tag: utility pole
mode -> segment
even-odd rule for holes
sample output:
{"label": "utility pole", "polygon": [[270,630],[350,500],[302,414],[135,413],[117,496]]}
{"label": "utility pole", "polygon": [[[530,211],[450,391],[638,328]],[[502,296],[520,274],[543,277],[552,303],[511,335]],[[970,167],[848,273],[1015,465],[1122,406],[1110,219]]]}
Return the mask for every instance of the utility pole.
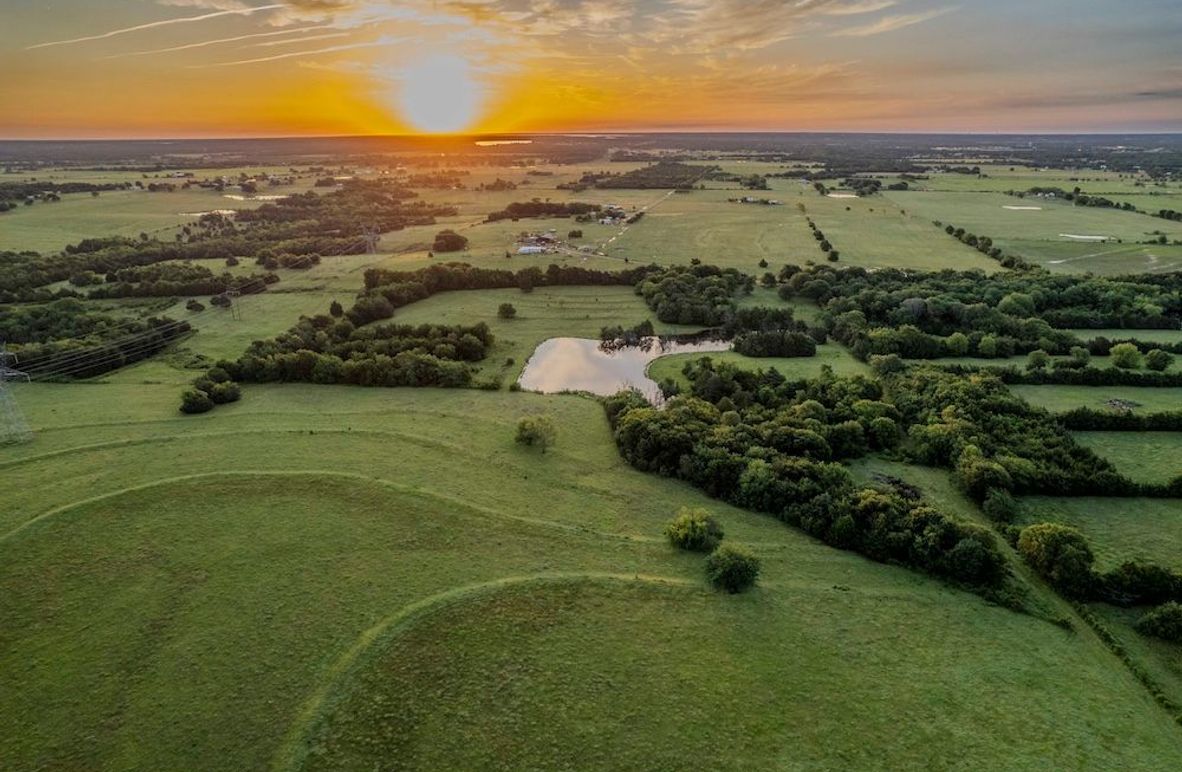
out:
{"label": "utility pole", "polygon": [[17,364],[17,356],[7,351],[4,344],[0,342],[0,445],[21,443],[32,439],[32,434],[8,386],[8,382],[16,380],[30,381],[28,374],[10,367],[8,363]]}

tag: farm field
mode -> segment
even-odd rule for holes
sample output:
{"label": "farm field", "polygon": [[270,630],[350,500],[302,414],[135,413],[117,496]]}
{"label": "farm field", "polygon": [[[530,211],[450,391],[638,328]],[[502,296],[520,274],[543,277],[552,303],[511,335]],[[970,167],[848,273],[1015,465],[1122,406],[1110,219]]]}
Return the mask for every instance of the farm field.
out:
{"label": "farm field", "polygon": [[1077,441],[1113,463],[1119,472],[1137,481],[1148,483],[1166,483],[1182,474],[1182,432],[1121,432],[1095,431],[1072,433]]}
{"label": "farm field", "polygon": [[650,378],[658,382],[670,377],[684,388],[689,383],[681,370],[687,363],[705,356],[719,362],[731,364],[744,369],[776,369],[788,380],[796,380],[819,377],[824,366],[829,366],[838,377],[870,373],[868,366],[852,357],[844,348],[833,343],[817,346],[817,355],[813,357],[782,358],[778,357],[750,357],[731,351],[712,353],[706,355],[695,353],[676,354],[657,358],[649,365],[648,372]]}
{"label": "farm field", "polygon": [[1120,400],[1126,403],[1134,403],[1133,412],[1158,412],[1182,409],[1182,387],[1073,386],[1063,385],[1019,385],[1008,386],[1012,391],[1030,403],[1054,412],[1063,412],[1079,407],[1098,409],[1105,407],[1108,400]]}
{"label": "farm field", "polygon": [[1182,554],[1176,549],[1182,536],[1182,499],[1078,497],[1074,498],[1027,496],[1020,498],[1022,522],[1059,522],[1078,528],[1090,541],[1100,569],[1112,569],[1124,561],[1136,559],[1149,560],[1176,570],[1182,569]]}
{"label": "farm field", "polygon": [[[963,228],[978,235],[990,236],[998,246],[1054,271],[1115,274],[1176,269],[1182,262],[1182,247],[1171,245],[1143,245],[1132,243],[1153,239],[1152,231],[1164,232],[1170,240],[1182,238],[1182,228],[1176,223],[1135,213],[1090,207],[1076,207],[1066,203],[1016,198],[999,193],[955,193],[891,191],[884,194],[888,200],[929,222],[937,221]],[[1105,236],[1125,243],[1090,243],[1069,238],[1063,234],[1079,236]],[[1037,211],[1009,210],[1006,206],[1039,206]]]}
{"label": "farm field", "polygon": [[[48,203],[38,202],[30,206],[20,206],[4,214],[0,221],[0,250],[52,253],[83,239],[108,236],[138,237],[142,232],[169,241],[183,224],[196,221],[201,213],[217,209],[234,210],[258,207],[264,200],[238,200],[226,197],[238,192],[230,189],[224,192],[194,188],[169,193],[138,190],[111,190],[94,197],[87,193],[62,194],[60,202]],[[261,189],[259,195],[284,195],[305,190],[307,186],[295,185]]]}
{"label": "farm field", "polygon": [[[1036,766],[1049,746],[1072,764],[1148,769],[1182,756],[1182,742],[1164,715],[1099,645],[1033,617],[1004,610],[910,572],[834,551],[768,518],[711,501],[687,486],[631,470],[618,458],[597,403],[577,397],[311,386],[250,387],[244,401],[195,419],[177,416],[172,385],[19,385],[16,392],[39,436],[37,445],[0,451],[4,472],[16,492],[0,519],[0,608],[8,623],[0,659],[12,687],[0,693],[3,756],[17,765],[340,769],[396,754],[410,767],[535,766],[546,752],[562,759],[610,758],[639,765],[701,763],[720,768],[793,768],[863,762],[899,768],[935,758],[954,768],[965,756],[1017,767]],[[736,599],[706,591],[698,558],[669,550],[658,531],[673,509],[686,504],[709,507],[731,535],[755,546],[767,563],[761,589]],[[551,413],[561,428],[558,446],[544,455],[512,445],[515,417],[535,410]],[[497,672],[515,673],[496,711],[477,709]],[[900,705],[927,728],[919,736],[896,731]],[[776,708],[755,712],[727,709],[737,692]],[[631,705],[633,720],[602,722],[609,705]],[[702,657],[717,664],[719,678],[699,678]],[[773,739],[786,722],[793,728],[791,750]],[[66,407],[62,394],[79,388],[89,396]],[[927,733],[956,734],[933,751]],[[1033,707],[1018,714],[1003,707],[1016,701]]]}

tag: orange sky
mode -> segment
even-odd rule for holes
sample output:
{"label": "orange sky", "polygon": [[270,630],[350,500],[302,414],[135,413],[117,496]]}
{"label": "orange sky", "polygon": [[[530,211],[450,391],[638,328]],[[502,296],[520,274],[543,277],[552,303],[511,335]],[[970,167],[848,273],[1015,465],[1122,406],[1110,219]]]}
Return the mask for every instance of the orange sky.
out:
{"label": "orange sky", "polygon": [[1182,131],[1182,70],[1176,51],[1181,22],[1170,0],[1082,4],[1065,0],[1001,0],[974,4],[923,0],[407,0],[132,0],[24,2],[0,0],[6,30],[0,45],[0,137],[137,137],[387,133],[447,131],[501,132],[665,129],[931,131]]}

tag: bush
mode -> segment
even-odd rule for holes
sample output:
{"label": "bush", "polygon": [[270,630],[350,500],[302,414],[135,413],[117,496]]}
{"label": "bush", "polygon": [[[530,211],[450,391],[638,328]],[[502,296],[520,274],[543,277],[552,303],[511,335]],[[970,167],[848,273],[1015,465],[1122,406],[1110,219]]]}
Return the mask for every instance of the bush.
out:
{"label": "bush", "polygon": [[556,438],[556,428],[552,420],[546,416],[525,416],[518,421],[515,440],[519,444],[532,447],[537,446],[544,452],[547,448],[553,444]]}
{"label": "bush", "polygon": [[230,381],[226,381],[213,384],[208,393],[210,400],[215,404],[225,404],[237,401],[241,398],[241,390],[237,383]]}
{"label": "bush", "polygon": [[342,305],[337,300],[333,300],[330,305],[329,311],[331,316],[338,319],[344,315],[344,310]]}
{"label": "bush", "polygon": [[1167,352],[1160,349],[1154,349],[1145,354],[1145,363],[1147,368],[1151,370],[1160,372],[1168,369],[1173,361],[1173,357]]}
{"label": "bush", "polygon": [[1141,360],[1141,354],[1139,349],[1132,343],[1121,343],[1113,346],[1110,351],[1111,360],[1114,366],[1124,369],[1135,369],[1140,366]]}
{"label": "bush", "polygon": [[733,594],[741,592],[754,585],[760,570],[760,561],[749,549],[743,546],[728,542],[721,545],[706,558],[706,572],[709,580],[713,586]]}
{"label": "bush", "polygon": [[461,235],[450,229],[445,229],[436,234],[433,244],[433,252],[454,252],[466,249],[468,245],[468,239]]}
{"label": "bush", "polygon": [[1170,601],[1150,611],[1135,623],[1135,627],[1140,633],[1176,643],[1182,643],[1182,604]]}
{"label": "bush", "polygon": [[188,414],[197,414],[207,412],[213,409],[214,403],[206,392],[199,389],[193,388],[185,391],[182,395],[182,402],[180,408],[181,412]]}
{"label": "bush", "polygon": [[499,318],[508,320],[515,318],[517,312],[514,305],[506,302],[499,305],[497,314]]}
{"label": "bush", "polygon": [[1017,514],[1017,500],[1006,490],[994,488],[989,490],[982,505],[983,510],[990,519],[999,523],[1008,523],[1013,521]]}
{"label": "bush", "polygon": [[702,552],[714,551],[723,538],[723,530],[716,520],[704,509],[683,507],[675,518],[666,525],[664,533],[672,545],[684,550]]}
{"label": "bush", "polygon": [[1043,523],[1025,527],[1020,533],[1017,546],[1024,559],[1055,588],[1072,597],[1085,598],[1093,591],[1095,578],[1092,568],[1094,557],[1084,536],[1076,529],[1056,523]]}

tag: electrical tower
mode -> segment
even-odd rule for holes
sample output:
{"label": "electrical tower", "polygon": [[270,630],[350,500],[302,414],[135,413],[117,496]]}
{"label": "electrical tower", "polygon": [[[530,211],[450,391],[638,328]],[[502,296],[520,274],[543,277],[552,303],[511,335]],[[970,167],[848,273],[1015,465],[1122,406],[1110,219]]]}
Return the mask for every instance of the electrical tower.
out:
{"label": "electrical tower", "polygon": [[376,227],[370,226],[363,226],[363,236],[365,240],[367,254],[376,254],[379,242],[381,237],[380,232]]}
{"label": "electrical tower", "polygon": [[238,321],[242,321],[242,311],[239,298],[240,300],[241,291],[234,289],[225,291],[230,303],[230,307],[232,319]]}
{"label": "electrical tower", "polygon": [[0,343],[0,445],[20,443],[32,439],[32,434],[8,386],[8,382],[16,380],[30,381],[29,375],[8,366],[11,361],[14,365],[17,360],[16,355],[7,352],[4,344]]}

